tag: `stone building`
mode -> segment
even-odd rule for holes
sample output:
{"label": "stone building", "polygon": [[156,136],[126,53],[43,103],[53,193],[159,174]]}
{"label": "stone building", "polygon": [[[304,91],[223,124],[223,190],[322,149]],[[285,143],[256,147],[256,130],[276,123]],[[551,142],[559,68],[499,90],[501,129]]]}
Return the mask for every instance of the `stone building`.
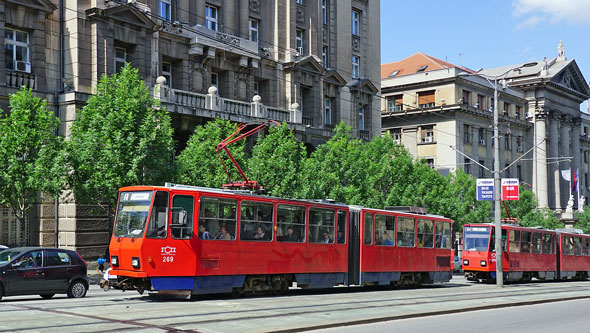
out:
{"label": "stone building", "polygon": [[[398,62],[381,65],[382,95],[386,98],[382,103],[382,128],[405,146],[416,156],[424,159],[443,174],[460,168],[478,178],[492,178],[493,174],[481,166],[493,171],[492,127],[493,107],[493,84],[479,75],[505,80],[506,88],[499,87],[498,99],[500,144],[500,169],[504,171],[501,176],[516,178],[528,185],[535,192],[540,207],[547,207],[560,212],[567,206],[570,183],[561,176],[560,170],[578,170],[581,195],[586,197],[590,191],[588,184],[590,116],[580,111],[580,104],[590,96],[590,90],[575,61],[566,59],[561,42],[558,54],[556,58],[476,71],[459,67],[420,53]],[[574,207],[578,206],[577,199],[574,195]]]}
{"label": "stone building", "polygon": [[[380,87],[378,63],[380,59],[380,3],[376,0],[139,0],[135,1],[113,0],[76,1],[72,0],[0,0],[0,42],[6,50],[0,57],[5,66],[0,69],[0,107],[6,109],[9,95],[23,85],[33,88],[35,93],[46,99],[62,120],[61,134],[67,136],[77,110],[84,105],[101,76],[113,74],[127,62],[138,69],[145,82],[171,114],[177,140],[181,149],[196,126],[217,117],[237,122],[249,122],[270,119],[286,122],[310,148],[326,141],[331,135],[334,125],[342,121],[352,127],[354,136],[367,139],[379,134],[381,128],[378,94]],[[103,252],[109,238],[107,216],[94,216],[91,209],[75,203],[46,203],[38,206],[24,232],[28,239],[1,238],[0,242],[57,245],[74,248],[89,257]],[[3,222],[0,218],[0,238],[7,224],[13,222],[8,215]]]}

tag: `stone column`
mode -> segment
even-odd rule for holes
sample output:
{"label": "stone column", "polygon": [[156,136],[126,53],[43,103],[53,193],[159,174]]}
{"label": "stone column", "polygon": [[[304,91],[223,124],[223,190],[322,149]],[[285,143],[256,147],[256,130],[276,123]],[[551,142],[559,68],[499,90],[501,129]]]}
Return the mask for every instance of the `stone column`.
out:
{"label": "stone column", "polygon": [[[560,181],[561,177],[558,163],[551,163],[548,167],[551,181],[550,182],[549,187],[554,194],[550,200],[550,207],[555,207],[556,211],[561,212]],[[559,155],[559,135],[558,130],[559,114],[554,111],[549,117],[549,157],[553,158],[550,162],[556,162],[556,159]]]}
{"label": "stone column", "polygon": [[[475,161],[479,162],[479,143],[478,128],[473,127],[472,130],[472,157]],[[475,163],[471,163],[472,167],[472,173],[470,173],[476,177],[479,177],[479,169],[480,167]]]}
{"label": "stone column", "polygon": [[[580,128],[581,122],[581,118],[578,117],[573,119],[572,120],[571,138],[572,142],[571,146],[570,154],[573,158],[571,166],[572,170],[572,176],[573,178],[573,173],[576,169],[578,173],[578,191],[580,188],[580,182],[581,178],[579,174],[584,171],[581,170],[580,157],[580,134],[581,130]],[[578,203],[577,201],[578,197],[578,193],[572,193],[574,196],[574,207],[578,207]]]}
{"label": "stone column", "polygon": [[535,158],[534,162],[535,166],[535,180],[532,185],[538,200],[538,208],[548,208],[548,199],[547,176],[547,155],[546,157],[547,145],[545,140],[546,136],[546,120],[548,113],[543,110],[545,109],[540,109],[536,111],[535,118],[535,139],[534,144],[536,145],[535,152]]}
{"label": "stone column", "polygon": [[[561,119],[561,130],[560,137],[561,141],[560,150],[560,156],[565,157],[571,156],[570,153],[570,132],[571,116],[567,115],[563,115]],[[557,207],[562,207],[562,209],[565,209],[567,202],[569,198],[569,188],[570,182],[562,178],[561,179],[561,197],[560,205]],[[569,170],[570,166],[570,162],[566,161],[559,162],[559,168],[562,170]]]}

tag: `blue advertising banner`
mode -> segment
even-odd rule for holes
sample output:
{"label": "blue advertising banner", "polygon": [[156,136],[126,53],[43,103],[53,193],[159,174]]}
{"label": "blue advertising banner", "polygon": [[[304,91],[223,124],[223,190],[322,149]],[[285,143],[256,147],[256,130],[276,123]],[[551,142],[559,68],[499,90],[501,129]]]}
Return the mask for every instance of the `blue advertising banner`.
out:
{"label": "blue advertising banner", "polygon": [[476,182],[476,186],[477,200],[487,200],[491,201],[494,200],[494,179],[492,178],[488,178],[484,179],[477,179]]}

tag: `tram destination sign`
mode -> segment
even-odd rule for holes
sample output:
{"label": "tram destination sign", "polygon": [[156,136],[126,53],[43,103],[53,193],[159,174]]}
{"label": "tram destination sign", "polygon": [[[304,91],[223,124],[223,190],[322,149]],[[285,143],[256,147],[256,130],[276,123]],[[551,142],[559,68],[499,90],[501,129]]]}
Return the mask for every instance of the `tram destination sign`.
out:
{"label": "tram destination sign", "polygon": [[491,201],[494,200],[494,179],[492,178],[487,178],[483,179],[479,177],[476,181],[477,196],[477,200],[487,200]]}
{"label": "tram destination sign", "polygon": [[501,180],[502,200],[519,200],[519,179],[513,178],[503,178]]}

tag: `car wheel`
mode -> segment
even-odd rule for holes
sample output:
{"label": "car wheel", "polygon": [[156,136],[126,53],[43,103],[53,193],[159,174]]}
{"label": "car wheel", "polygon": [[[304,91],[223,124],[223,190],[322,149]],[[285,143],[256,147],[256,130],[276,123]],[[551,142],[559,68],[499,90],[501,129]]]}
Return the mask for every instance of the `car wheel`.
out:
{"label": "car wheel", "polygon": [[53,294],[40,294],[41,297],[45,299],[49,299],[53,297],[56,294],[51,293]]}
{"label": "car wheel", "polygon": [[77,280],[72,283],[68,289],[67,295],[71,298],[80,298],[85,296],[87,291],[87,287],[85,283],[80,280]]}

